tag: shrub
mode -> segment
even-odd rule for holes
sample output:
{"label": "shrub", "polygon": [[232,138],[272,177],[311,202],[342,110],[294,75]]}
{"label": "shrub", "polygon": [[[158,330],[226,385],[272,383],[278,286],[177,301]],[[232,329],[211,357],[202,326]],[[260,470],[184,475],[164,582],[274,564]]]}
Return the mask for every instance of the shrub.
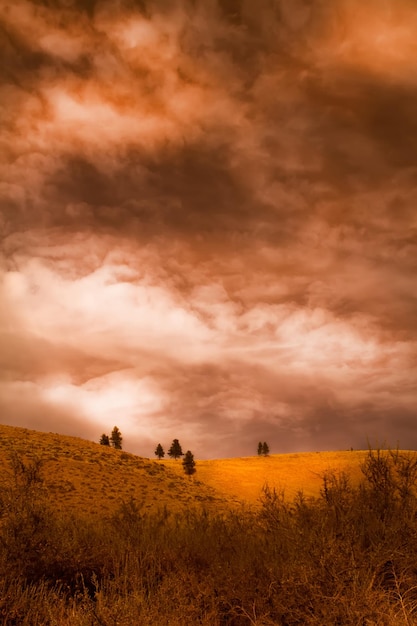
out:
{"label": "shrub", "polygon": [[241,509],[222,514],[209,513],[203,509],[188,509],[175,514],[165,509],[151,515],[133,499],[123,503],[112,518],[94,522],[79,515],[62,517],[47,506],[48,496],[42,481],[41,466],[35,459],[29,462],[14,459],[1,487],[0,562],[0,609],[4,626],[50,624],[85,626],[95,623],[106,626],[117,623],[121,626],[170,623],[174,626],[191,623],[207,626],[246,626],[336,624],[410,625],[417,623],[417,538],[415,476],[415,456],[403,456],[398,452],[370,451],[363,468],[364,476],[360,486],[353,486],[344,473],[324,475],[320,498],[308,499],[300,492],[292,503],[287,500],[284,493],[264,486],[259,511]]}

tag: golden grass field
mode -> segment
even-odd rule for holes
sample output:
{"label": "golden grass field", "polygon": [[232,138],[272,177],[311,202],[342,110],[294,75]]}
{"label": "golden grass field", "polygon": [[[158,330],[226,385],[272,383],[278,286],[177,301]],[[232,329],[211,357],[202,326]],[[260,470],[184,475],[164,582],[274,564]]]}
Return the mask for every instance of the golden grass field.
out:
{"label": "golden grass field", "polygon": [[177,510],[199,505],[219,510],[240,504],[253,505],[258,504],[264,484],[283,492],[291,500],[300,489],[307,496],[315,496],[319,494],[323,474],[328,471],[347,472],[355,483],[361,475],[360,466],[368,451],[317,452],[293,454],[284,454],[215,460],[196,460],[196,474],[191,479],[184,474],[181,461],[148,459],[79,438],[50,433],[45,433],[0,424],[0,467],[9,468],[8,458],[14,453],[27,460],[38,458],[42,460],[42,476],[51,498],[58,508],[82,511],[88,514],[111,514],[122,503],[133,499],[143,511],[151,511],[165,506],[170,509]]}
{"label": "golden grass field", "polygon": [[[1,542],[0,547],[0,623],[5,626],[90,626],[95,625],[141,626],[197,624],[211,626],[327,625],[417,626],[417,574],[415,566],[417,551],[417,455],[376,450],[302,453],[197,461],[195,476],[185,476],[181,461],[143,458],[84,439],[0,425]],[[349,474],[353,488],[363,477],[362,489],[351,488],[345,480],[328,481],[323,497],[317,500],[325,474]],[[286,495],[287,504],[269,492],[261,493],[264,485]],[[306,499],[294,507],[289,502],[301,489]],[[361,466],[368,468],[362,477]]]}
{"label": "golden grass field", "polygon": [[[298,491],[302,491],[306,497],[319,495],[323,475],[328,472],[347,472],[351,477],[353,482],[357,482],[361,475],[360,467],[366,456],[368,451],[341,451],[339,452],[323,452],[280,454],[273,454],[266,457],[258,456],[216,460],[209,460],[199,461],[197,465],[198,478],[202,483],[211,487],[226,497],[245,502],[252,505],[258,502],[264,484],[279,491],[283,490],[287,499],[293,499]],[[173,461],[166,461],[167,467],[172,467]]]}

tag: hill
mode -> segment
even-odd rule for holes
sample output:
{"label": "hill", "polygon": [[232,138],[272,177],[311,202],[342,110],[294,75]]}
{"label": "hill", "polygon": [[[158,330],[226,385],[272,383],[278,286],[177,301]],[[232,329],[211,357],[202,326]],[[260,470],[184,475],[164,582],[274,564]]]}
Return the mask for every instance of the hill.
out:
{"label": "hill", "polygon": [[265,484],[285,492],[286,497],[290,499],[301,489],[306,496],[315,496],[319,494],[323,473],[331,471],[346,471],[355,481],[360,475],[360,465],[366,455],[365,451],[322,452],[274,455],[215,460],[197,460],[197,474],[191,479],[185,475],[180,461],[167,460],[159,461],[140,457],[79,438],[9,426],[0,425],[0,467],[10,468],[10,459],[15,454],[27,461],[37,459],[41,460],[41,473],[46,487],[56,506],[61,509],[81,510],[89,514],[110,515],[121,503],[134,499],[141,510],[152,511],[165,506],[173,510],[179,510],[198,505],[220,510],[241,504],[256,505]]}
{"label": "hill", "polygon": [[221,510],[233,504],[233,497],[220,496],[212,486],[203,484],[199,479],[191,479],[185,475],[179,461],[171,468],[158,461],[144,458],[79,438],[9,426],[0,425],[0,469],[9,473],[11,460],[15,454],[27,464],[36,459],[41,463],[40,472],[49,496],[59,510],[82,512],[87,515],[110,515],[124,502],[135,501],[142,511],[151,512],[166,506],[171,510],[179,510],[202,504],[206,507]]}
{"label": "hill", "polygon": [[[4,626],[33,626],[150,625],[156,624],[178,626],[185,624],[247,626],[342,624],[349,626],[361,624],[408,626],[416,624],[417,608],[417,453],[351,452],[291,454],[197,462],[197,478],[186,477],[179,462],[150,460],[80,439],[0,425],[0,612]],[[342,480],[329,480],[321,498],[289,503],[266,492],[261,506],[256,507],[263,484],[285,490],[288,500],[301,488],[307,496],[319,494],[323,473],[346,471],[356,483],[363,459],[367,464],[360,489]]]}

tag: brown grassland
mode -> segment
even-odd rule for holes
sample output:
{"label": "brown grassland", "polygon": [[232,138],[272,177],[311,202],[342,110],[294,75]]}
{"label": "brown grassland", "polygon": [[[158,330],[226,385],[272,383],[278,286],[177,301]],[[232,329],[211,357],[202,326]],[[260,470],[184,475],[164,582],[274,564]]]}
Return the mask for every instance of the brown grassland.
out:
{"label": "brown grassland", "polygon": [[44,433],[0,424],[0,466],[7,470],[10,458],[15,454],[26,461],[37,459],[41,462],[44,485],[57,511],[77,511],[87,515],[110,516],[124,502],[134,500],[142,512],[150,512],[166,506],[171,510],[180,510],[192,504],[202,502],[211,507],[221,508],[228,505],[226,499],[217,494],[212,486],[201,484],[198,478],[190,481],[184,474],[180,461],[175,461],[172,465],[136,456],[132,454],[78,438],[51,433]]}
{"label": "brown grassland", "polygon": [[199,624],[203,626],[291,626],[295,625],[398,626],[417,624],[417,457],[414,452],[383,450],[303,453],[197,462],[195,477],[186,477],[180,461],[147,459],[77,438],[0,425],[0,626],[154,626]]}
{"label": "brown grassland", "polygon": [[[353,481],[359,481],[361,475],[360,466],[366,457],[367,451],[340,451],[338,452],[322,452],[283,454],[214,460],[198,461],[198,477],[202,483],[214,489],[226,497],[253,505],[258,505],[263,486],[267,485],[279,491],[284,491],[286,498],[293,499],[299,491],[303,491],[305,496],[318,496],[322,485],[323,474],[327,472],[348,472]],[[173,461],[166,461],[168,467],[172,467]]]}
{"label": "brown grassland", "polygon": [[360,478],[360,466],[366,456],[366,451],[319,452],[248,457],[214,460],[198,460],[197,473],[191,480],[185,476],[180,460],[164,459],[160,461],[141,457],[79,438],[50,433],[45,433],[0,424],[0,467],[8,468],[8,460],[13,453],[27,460],[38,459],[42,462],[42,470],[44,481],[57,509],[78,510],[90,514],[104,515],[113,513],[120,504],[133,498],[142,511],[153,511],[164,506],[180,511],[185,506],[203,504],[217,510],[239,504],[259,505],[263,487],[267,485],[279,491],[284,490],[286,497],[292,499],[300,490],[307,496],[319,496],[323,474],[330,471],[347,472],[355,482]]}

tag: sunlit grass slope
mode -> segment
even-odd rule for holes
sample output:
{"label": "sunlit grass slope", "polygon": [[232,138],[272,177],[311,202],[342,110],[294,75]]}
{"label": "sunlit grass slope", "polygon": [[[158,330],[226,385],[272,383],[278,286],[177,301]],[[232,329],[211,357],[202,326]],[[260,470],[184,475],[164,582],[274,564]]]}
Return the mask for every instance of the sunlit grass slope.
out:
{"label": "sunlit grass slope", "polygon": [[[321,452],[260,456],[215,460],[197,461],[197,471],[199,480],[203,483],[214,488],[226,497],[252,504],[258,504],[264,485],[284,491],[286,497],[291,500],[299,491],[303,491],[305,496],[318,496],[322,485],[322,479],[324,474],[332,471],[336,473],[345,472],[350,475],[353,482],[357,482],[361,476],[360,466],[369,451],[341,451],[337,452]],[[165,461],[166,466],[178,471],[173,461]]]}
{"label": "sunlit grass slope", "polygon": [[49,496],[58,509],[71,510],[88,514],[110,515],[124,502],[134,500],[141,510],[150,512],[165,506],[172,510],[183,510],[192,506],[202,506],[219,510],[242,504],[258,505],[264,485],[284,491],[286,498],[291,499],[301,490],[305,496],[319,496],[323,475],[328,472],[347,472],[355,484],[361,477],[360,467],[368,451],[320,452],[249,457],[215,460],[196,460],[196,474],[191,479],[184,474],[181,461],[147,459],[78,438],[8,426],[0,425],[0,470],[10,468],[10,459],[14,452],[27,461],[37,458],[43,462],[41,472]]}
{"label": "sunlit grass slope", "polygon": [[182,472],[178,472],[157,461],[144,458],[78,438],[8,426],[0,424],[0,471],[10,471],[10,458],[16,453],[24,462],[29,463],[35,459],[41,459],[41,475],[51,503],[59,509],[89,515],[110,515],[124,502],[134,501],[143,512],[151,512],[166,506],[171,510],[183,510],[192,506],[214,507],[216,510],[229,507],[229,499],[218,495],[213,488],[201,483],[198,477],[191,479]]}

